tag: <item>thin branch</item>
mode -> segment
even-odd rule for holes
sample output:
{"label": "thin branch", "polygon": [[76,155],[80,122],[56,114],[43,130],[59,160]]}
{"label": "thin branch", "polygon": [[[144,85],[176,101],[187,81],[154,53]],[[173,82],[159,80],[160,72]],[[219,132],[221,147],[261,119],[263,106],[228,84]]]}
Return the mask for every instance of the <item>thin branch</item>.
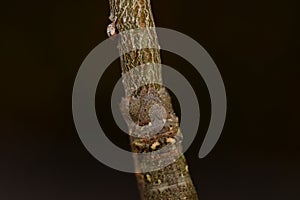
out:
{"label": "thin branch", "polygon": [[[157,48],[150,48],[130,50],[134,46],[138,46],[141,40],[158,45],[156,31],[151,31],[150,27],[155,27],[154,21],[151,9],[150,0],[109,0],[111,12],[110,18],[118,31],[122,32],[134,29],[140,29],[145,30],[145,34],[141,35],[121,35],[119,47],[123,77],[123,83],[126,96],[123,100],[122,107],[123,114],[128,124],[130,133],[136,132],[135,137],[131,135],[130,139],[132,151],[138,153],[143,153],[152,152],[161,149],[171,143],[176,148],[164,155],[160,155],[149,161],[135,160],[137,168],[141,169],[151,165],[161,165],[166,158],[179,155],[179,158],[171,164],[161,169],[145,173],[137,173],[136,175],[141,194],[142,199],[149,200],[177,200],[182,199],[197,200],[197,194],[188,171],[188,166],[181,150],[182,135],[179,126],[178,119],[172,107],[170,96],[167,91],[162,85],[161,74],[161,65],[160,50]],[[140,138],[146,134],[138,128],[151,125],[151,118],[148,112],[156,105],[162,106],[165,109],[166,113],[157,112],[158,117],[161,118],[165,115],[166,122],[161,130],[152,137]],[[138,66],[141,66],[140,73],[135,73],[134,69]],[[135,123],[130,123],[129,117]],[[140,87],[141,83],[145,83],[142,87]]]}

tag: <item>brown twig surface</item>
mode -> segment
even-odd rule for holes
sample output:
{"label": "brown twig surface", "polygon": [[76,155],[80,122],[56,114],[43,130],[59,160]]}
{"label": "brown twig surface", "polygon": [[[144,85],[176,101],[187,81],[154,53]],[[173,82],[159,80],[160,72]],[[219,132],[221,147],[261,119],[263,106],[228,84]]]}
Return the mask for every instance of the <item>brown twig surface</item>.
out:
{"label": "brown twig surface", "polygon": [[[132,151],[138,153],[143,153],[154,152],[170,144],[174,145],[168,152],[154,156],[149,160],[135,160],[137,169],[141,170],[152,165],[158,167],[164,164],[164,161],[171,157],[178,158],[176,161],[158,170],[145,173],[136,173],[142,199],[149,200],[177,200],[182,199],[197,200],[197,194],[188,171],[188,166],[182,152],[181,147],[182,135],[179,128],[178,119],[173,110],[170,96],[167,91],[162,85],[161,74],[161,65],[160,50],[156,48],[133,49],[134,46],[138,46],[141,41],[158,46],[157,36],[151,27],[155,27],[151,7],[150,0],[110,0],[110,5],[111,13],[110,18],[120,33],[133,29],[141,29],[145,31],[143,36],[136,34],[125,34],[120,36],[119,49],[121,57],[121,64],[123,76],[123,83],[126,97],[123,99],[121,107],[124,117],[128,124],[130,133],[135,133],[136,135],[130,137]],[[149,110],[155,105],[164,106],[166,122],[161,130],[152,137],[144,138],[138,137],[145,133],[140,130],[141,127],[152,124],[149,115]],[[141,65],[141,69],[137,74],[133,69]],[[130,123],[129,116],[135,123]],[[159,113],[160,117],[164,114]]]}

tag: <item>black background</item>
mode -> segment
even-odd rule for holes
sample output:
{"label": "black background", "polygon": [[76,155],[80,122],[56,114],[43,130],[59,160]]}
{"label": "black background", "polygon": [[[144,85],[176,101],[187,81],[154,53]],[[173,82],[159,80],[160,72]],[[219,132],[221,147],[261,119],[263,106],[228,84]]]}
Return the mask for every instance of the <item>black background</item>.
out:
{"label": "black background", "polygon": [[[225,83],[228,100],[228,111],[226,123],[221,137],[214,149],[205,159],[199,159],[197,155],[209,121],[209,100],[205,85],[200,79],[186,61],[168,52],[163,52],[163,62],[181,71],[192,83],[200,100],[201,114],[200,130],[194,143],[186,153],[192,177],[200,197],[204,200],[227,199],[233,200],[262,199],[287,199],[291,200],[300,198],[299,121],[299,44],[299,8],[296,1],[289,0],[241,1],[236,0],[184,1],[153,1],[152,5],[157,26],[174,29],[188,35],[200,43],[210,54],[218,66]],[[32,0],[22,1],[1,1],[1,92],[0,159],[0,200],[21,200],[56,199],[60,200],[103,199],[139,199],[134,175],[116,171],[102,164],[91,156],[82,144],[75,129],[72,117],[71,104],[72,85],[77,72],[83,60],[96,45],[107,38],[106,34],[109,12],[108,1]],[[101,81],[97,96],[97,109],[100,123],[108,131],[107,135],[116,143],[126,148],[128,137],[115,128],[108,109],[110,94],[113,84],[120,76],[119,62],[115,61],[107,71]]]}

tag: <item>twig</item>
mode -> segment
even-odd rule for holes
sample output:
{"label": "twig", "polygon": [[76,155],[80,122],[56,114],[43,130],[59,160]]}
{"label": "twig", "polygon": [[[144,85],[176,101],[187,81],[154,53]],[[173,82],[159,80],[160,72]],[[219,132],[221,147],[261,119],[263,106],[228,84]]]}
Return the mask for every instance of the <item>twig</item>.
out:
{"label": "twig", "polygon": [[[109,35],[113,35],[116,31],[115,28],[120,32],[136,29],[144,30],[144,35],[131,34],[121,35],[119,47],[123,77],[123,83],[126,97],[122,100],[122,112],[128,124],[130,133],[135,133],[135,135],[130,137],[132,152],[141,153],[153,152],[167,146],[169,144],[173,144],[173,148],[165,154],[160,154],[151,158],[151,160],[135,160],[137,169],[141,170],[154,165],[158,167],[164,164],[164,160],[173,157],[179,157],[176,161],[161,169],[145,173],[136,173],[142,199],[149,200],[177,200],[182,199],[197,200],[197,194],[188,171],[188,166],[181,150],[182,135],[179,128],[178,119],[173,110],[170,96],[167,91],[162,85],[161,74],[161,61],[159,49],[155,48],[134,49],[134,47],[140,45],[141,42],[152,43],[158,47],[157,36],[151,27],[155,27],[151,9],[150,0],[110,0],[110,6],[111,12],[110,19],[112,23],[108,31]],[[156,113],[158,118],[165,118],[166,120],[162,129],[156,134],[151,137],[145,137],[145,131],[140,130],[147,126],[151,126],[151,117],[148,112],[156,105],[162,106],[165,110],[165,114],[158,109]],[[134,70],[137,66],[141,67],[138,74]],[[129,117],[134,123],[130,123]]]}

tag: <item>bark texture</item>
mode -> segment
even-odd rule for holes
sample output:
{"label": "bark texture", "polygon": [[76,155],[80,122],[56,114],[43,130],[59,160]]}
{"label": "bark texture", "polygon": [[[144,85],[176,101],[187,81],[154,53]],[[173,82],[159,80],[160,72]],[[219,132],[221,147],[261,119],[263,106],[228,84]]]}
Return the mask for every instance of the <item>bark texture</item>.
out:
{"label": "bark texture", "polygon": [[[178,119],[172,108],[171,99],[166,89],[162,86],[161,71],[161,61],[159,48],[146,48],[138,50],[134,48],[142,43],[153,44],[152,46],[158,46],[157,36],[151,27],[155,27],[151,9],[150,0],[110,0],[110,6],[111,12],[110,19],[115,22],[116,29],[120,32],[127,31],[133,29],[142,29],[146,31],[142,35],[130,34],[120,35],[119,49],[121,56],[121,64],[123,76],[123,83],[126,96],[122,102],[121,108],[128,125],[130,133],[134,133],[130,138],[132,151],[138,153],[143,153],[154,152],[170,144],[173,146],[167,152],[151,156],[151,158],[142,160],[135,159],[137,169],[142,170],[150,166],[162,166],[166,160],[177,157],[176,161],[159,170],[143,173],[137,173],[136,175],[141,194],[142,199],[149,200],[177,200],[181,199],[198,200],[197,195],[188,171],[188,166],[181,150],[182,135],[179,128]],[[155,116],[166,119],[162,129],[153,135],[142,130],[144,126],[151,126],[151,120],[148,112],[156,105],[162,106],[165,110],[164,114],[159,108]],[[138,72],[131,69],[141,66]],[[148,133],[150,137],[145,137]],[[134,123],[130,122],[129,117]]]}

